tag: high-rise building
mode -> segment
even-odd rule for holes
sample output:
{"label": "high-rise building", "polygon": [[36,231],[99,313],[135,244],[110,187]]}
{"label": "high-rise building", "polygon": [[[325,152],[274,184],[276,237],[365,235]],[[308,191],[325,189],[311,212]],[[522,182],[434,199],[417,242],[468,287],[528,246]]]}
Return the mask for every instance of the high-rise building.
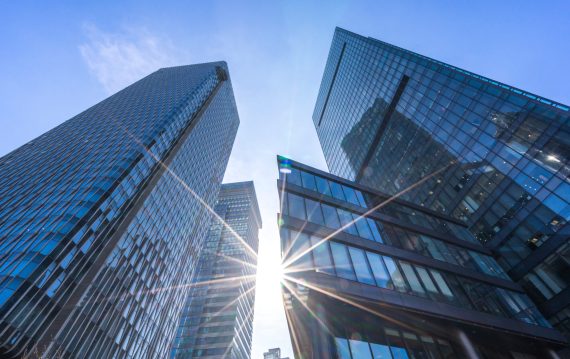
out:
{"label": "high-rise building", "polygon": [[213,217],[208,235],[200,258],[197,279],[190,291],[182,314],[172,351],[172,358],[184,359],[208,357],[209,358],[250,359],[252,340],[258,242],[258,232],[262,225],[254,184],[250,182],[244,182],[223,184],[214,209],[217,215]]}
{"label": "high-rise building", "polygon": [[490,250],[510,277],[526,289],[541,311],[555,327],[570,335],[570,200],[570,116],[569,107],[372,38],[367,38],[342,29],[336,29],[313,115],[313,120],[331,173],[414,203],[462,221],[476,237]]}
{"label": "high-rise building", "polygon": [[334,358],[347,359],[398,358],[510,358],[519,359],[558,358],[556,351],[565,346],[565,337],[552,327],[525,293],[522,286],[512,281],[493,258],[490,250],[482,245],[467,229],[463,222],[439,212],[383,194],[372,189],[279,156],[280,178],[277,182],[282,211],[279,217],[282,255],[284,268],[283,289],[287,320],[296,358]]}
{"label": "high-rise building", "polygon": [[186,293],[186,286],[193,278],[199,253],[208,230],[211,208],[215,202],[239,123],[238,115],[226,63],[211,63],[160,69],[8,154],[0,159],[0,357],[19,357],[30,352],[42,357],[87,358],[160,358],[168,355]]}
{"label": "high-rise building", "polygon": [[281,357],[281,352],[280,348],[274,348],[269,350],[262,355],[264,355],[263,359],[289,359],[288,357],[284,358]]}

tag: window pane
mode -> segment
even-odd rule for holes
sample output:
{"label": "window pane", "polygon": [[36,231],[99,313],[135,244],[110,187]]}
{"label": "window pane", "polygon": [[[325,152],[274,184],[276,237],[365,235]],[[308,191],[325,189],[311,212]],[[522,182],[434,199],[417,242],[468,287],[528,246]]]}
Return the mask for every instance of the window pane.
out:
{"label": "window pane", "polygon": [[287,174],[286,177],[287,182],[300,186],[301,186],[301,179],[299,170],[294,168],[291,168],[291,173]]}
{"label": "window pane", "polygon": [[436,283],[443,294],[450,299],[454,298],[453,294],[442,276],[439,272],[434,270],[430,270],[431,273]]}
{"label": "window pane", "polygon": [[439,293],[434,283],[428,273],[426,269],[422,267],[416,266],[416,269],[421,280],[424,286],[427,290],[430,293],[435,294],[439,294]]}
{"label": "window pane", "polygon": [[392,357],[389,348],[385,345],[370,343],[373,354],[373,358],[376,359],[392,359]]}
{"label": "window pane", "polygon": [[420,239],[431,256],[433,258],[437,260],[444,261],[446,261],[445,260],[442,254],[437,247],[432,239],[426,236],[422,235],[420,235]]}
{"label": "window pane", "polygon": [[321,177],[317,176],[315,176],[315,178],[317,190],[320,193],[328,196],[332,196],[328,183],[328,181]]}
{"label": "window pane", "polygon": [[354,213],[352,213],[353,219],[356,226],[358,230],[360,236],[369,240],[374,240],[374,237],[373,237],[367,222],[365,218],[360,218],[360,216]]}
{"label": "window pane", "polygon": [[390,279],[389,275],[387,271],[380,255],[370,252],[366,252],[370,265],[378,286],[383,288],[394,289]]}
{"label": "window pane", "polygon": [[408,263],[400,261],[400,264],[406,278],[413,292],[416,294],[424,296],[425,295],[425,291],[421,285],[421,284],[411,265]]}
{"label": "window pane", "polygon": [[[290,232],[291,250],[288,256],[290,259],[295,258],[304,252],[308,250],[310,246],[309,241],[309,235],[305,233],[291,230]],[[291,264],[296,269],[306,270],[314,268],[313,267],[309,251],[308,253],[304,255]]]}
{"label": "window pane", "polygon": [[352,352],[353,358],[364,359],[372,359],[369,344],[366,342],[354,340],[350,340],[350,347]]}
{"label": "window pane", "polygon": [[405,349],[405,345],[398,331],[393,329],[386,328],[385,331],[389,344],[392,354],[393,358],[398,359],[407,359],[409,358]]}
{"label": "window pane", "polygon": [[316,187],[314,177],[312,174],[302,171],[301,174],[302,183],[304,188],[306,188],[310,190],[316,191]]}
{"label": "window pane", "polygon": [[341,185],[342,188],[346,198],[348,202],[349,202],[355,205],[359,206],[359,202],[355,192],[354,189],[351,188],[343,185]]}
{"label": "window pane", "polygon": [[392,352],[393,356],[394,359],[409,359],[409,358],[405,349],[400,347],[392,346],[390,348]]}
{"label": "window pane", "polygon": [[344,278],[348,279],[355,280],[356,278],[351,265],[350,260],[348,256],[347,250],[345,246],[339,243],[331,242],[331,248],[334,262],[336,271],[338,276]]}
{"label": "window pane", "polygon": [[333,197],[339,199],[343,201],[345,201],[345,198],[340,184],[337,183],[332,181],[329,181],[330,186]]}
{"label": "window pane", "polygon": [[324,216],[325,224],[327,227],[336,229],[340,228],[340,223],[337,212],[336,208],[330,206],[325,204],[321,204]]}
{"label": "window pane", "polygon": [[369,218],[366,218],[366,222],[367,221],[370,228],[371,229],[374,240],[380,243],[384,243],[377,226],[377,222]]}
{"label": "window pane", "polygon": [[397,290],[407,292],[407,286],[400,271],[392,258],[386,256],[382,256],[385,264],[392,280]]}
{"label": "window pane", "polygon": [[365,208],[368,208],[366,201],[363,195],[360,191],[355,190],[357,197],[360,203],[360,207],[361,206]]}
{"label": "window pane", "polygon": [[347,226],[343,231],[353,235],[358,236],[358,232],[357,232],[356,228],[352,222],[353,220],[351,213],[347,211],[345,211],[341,209],[337,209],[337,210],[341,223],[342,227]]}
{"label": "window pane", "polygon": [[293,217],[299,218],[304,220],[306,217],[304,202],[303,198],[293,194],[289,193],[288,194],[288,203],[289,207],[288,214]]}
{"label": "window pane", "polygon": [[370,272],[363,250],[353,247],[349,247],[350,254],[356,273],[358,281],[366,284],[375,285],[375,281]]}
{"label": "window pane", "polygon": [[325,225],[323,215],[321,211],[320,205],[318,202],[305,198],[306,207],[308,216],[308,221],[322,225]]}
{"label": "window pane", "polygon": [[[328,242],[319,237],[315,236],[311,236],[311,246],[316,246],[313,250],[313,255],[317,272],[321,272],[333,275],[335,275],[334,269],[332,263]],[[319,245],[316,244],[322,241]]]}
{"label": "window pane", "polygon": [[350,351],[349,347],[348,342],[346,339],[342,338],[335,338],[336,347],[337,353],[337,358],[340,359],[351,359]]}

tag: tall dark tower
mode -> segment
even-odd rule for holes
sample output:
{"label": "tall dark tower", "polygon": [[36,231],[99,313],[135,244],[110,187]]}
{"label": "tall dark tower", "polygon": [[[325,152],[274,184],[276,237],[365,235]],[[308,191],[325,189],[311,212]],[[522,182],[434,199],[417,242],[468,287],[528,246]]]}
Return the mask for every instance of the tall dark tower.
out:
{"label": "tall dark tower", "polygon": [[200,258],[197,279],[189,293],[182,315],[174,343],[171,358],[186,359],[207,357],[218,358],[249,359],[251,354],[257,266],[258,233],[262,223],[253,181],[222,184],[215,208],[216,215],[212,220],[207,238]]}
{"label": "tall dark tower", "polygon": [[329,169],[334,174],[360,183],[390,195],[399,194],[401,198],[462,221],[482,244],[488,248],[511,278],[524,287],[548,320],[556,327],[570,336],[570,198],[570,116],[569,107],[375,39],[365,37],[336,28],[313,115],[313,119]]}
{"label": "tall dark tower", "polygon": [[207,234],[211,208],[215,202],[239,123],[238,115],[226,63],[218,62],[161,69],[137,82],[17,149],[0,159],[0,354],[4,357],[19,357],[27,352],[69,358],[158,358],[167,356],[187,290],[185,286],[193,280],[200,250]]}

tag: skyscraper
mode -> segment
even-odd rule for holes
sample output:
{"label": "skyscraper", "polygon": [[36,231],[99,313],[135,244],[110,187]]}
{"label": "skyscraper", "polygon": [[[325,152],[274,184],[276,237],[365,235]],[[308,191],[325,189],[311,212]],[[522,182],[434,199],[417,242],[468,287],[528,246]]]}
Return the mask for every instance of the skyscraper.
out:
{"label": "skyscraper", "polygon": [[264,358],[262,359],[289,359],[288,357],[286,358],[282,358],[281,356],[281,352],[280,348],[272,348],[263,354],[264,356]]}
{"label": "skyscraper", "polygon": [[160,69],[8,154],[0,159],[0,356],[19,357],[27,352],[44,353],[45,357],[86,358],[134,358],[167,356],[185,297],[185,287],[193,278],[199,253],[208,230],[209,210],[215,201],[239,123],[236,106],[226,63],[218,62]]}
{"label": "skyscraper", "polygon": [[249,359],[251,352],[255,295],[255,284],[258,244],[258,233],[262,223],[253,182],[223,183],[214,209],[217,216],[213,216],[208,235],[200,258],[197,279],[190,291],[181,317],[172,352],[172,358],[185,359],[202,357],[215,358]]}
{"label": "skyscraper", "polygon": [[283,289],[287,320],[296,358],[384,359],[431,358],[526,358],[558,358],[554,352],[564,346],[565,338],[549,324],[520,286],[512,281],[493,258],[491,251],[476,240],[461,221],[429,209],[381,193],[369,188],[279,156],[280,177],[278,183],[282,212],[279,219],[284,267]]}
{"label": "skyscraper", "polygon": [[368,38],[336,28],[313,115],[313,119],[329,169],[332,173],[368,186],[390,195],[399,194],[403,199],[463,221],[478,240],[488,248],[511,278],[522,285],[553,325],[570,336],[570,226],[567,222],[570,218],[570,116],[569,107],[372,38]]}

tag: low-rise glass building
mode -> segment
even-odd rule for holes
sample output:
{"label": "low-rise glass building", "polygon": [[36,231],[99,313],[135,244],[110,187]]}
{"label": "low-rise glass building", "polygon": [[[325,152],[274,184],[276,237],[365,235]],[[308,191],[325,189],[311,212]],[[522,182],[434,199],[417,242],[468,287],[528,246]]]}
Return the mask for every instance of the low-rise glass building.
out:
{"label": "low-rise glass building", "polygon": [[297,358],[557,358],[555,352],[564,346],[565,338],[550,325],[526,294],[521,286],[509,279],[490,251],[481,244],[459,220],[279,156],[280,177],[277,184],[282,210],[279,217],[284,273],[283,290],[289,329]]}

